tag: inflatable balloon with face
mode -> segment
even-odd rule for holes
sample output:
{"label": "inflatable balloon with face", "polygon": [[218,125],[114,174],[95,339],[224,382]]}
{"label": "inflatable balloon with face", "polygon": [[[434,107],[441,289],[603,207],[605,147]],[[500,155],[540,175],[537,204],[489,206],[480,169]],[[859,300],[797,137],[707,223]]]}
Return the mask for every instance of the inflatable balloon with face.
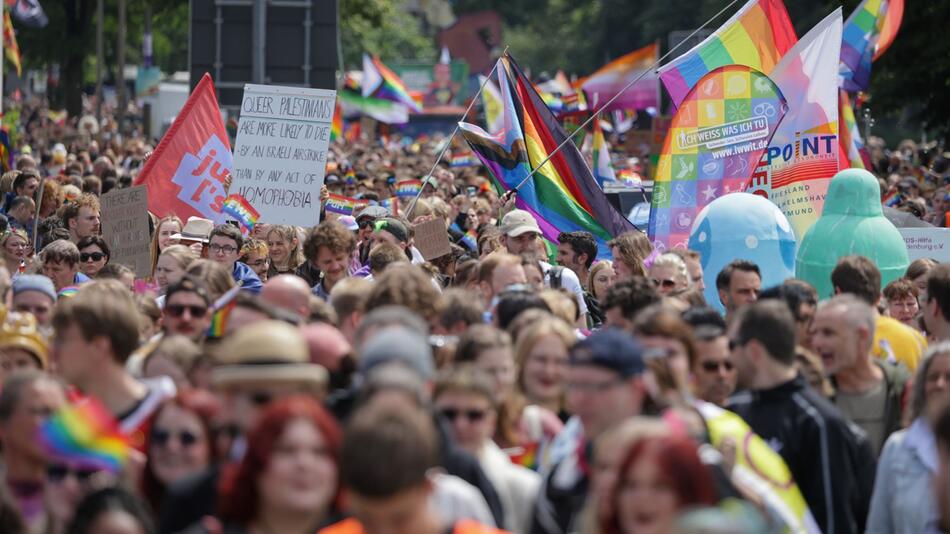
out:
{"label": "inflatable balloon with face", "polygon": [[862,169],[846,169],[836,174],[829,185],[821,217],[812,225],[802,238],[796,260],[796,275],[816,287],[820,300],[833,296],[831,274],[840,257],[852,255],[866,256],[877,265],[882,274],[882,286],[902,276],[908,265],[909,261],[905,242],[896,227],[883,215],[878,180],[869,172]]}
{"label": "inflatable balloon with face", "polygon": [[746,193],[731,193],[715,199],[700,212],[691,229],[688,247],[700,254],[704,275],[705,290],[704,295],[709,306],[725,311],[715,284],[717,275],[727,264],[737,259],[749,260],[759,266],[762,276],[762,289],[780,284],[786,279],[794,276],[796,241],[791,225],[780,209],[764,197]]}

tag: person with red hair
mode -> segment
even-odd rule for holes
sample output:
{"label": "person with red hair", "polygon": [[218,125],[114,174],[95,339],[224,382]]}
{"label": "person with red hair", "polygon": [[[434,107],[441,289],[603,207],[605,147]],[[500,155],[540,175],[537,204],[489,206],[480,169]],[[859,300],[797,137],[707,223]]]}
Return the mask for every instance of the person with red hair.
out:
{"label": "person with red hair", "polygon": [[672,532],[676,518],[682,511],[695,506],[711,506],[716,504],[716,493],[711,473],[699,458],[696,444],[687,438],[677,437],[647,437],[636,442],[627,453],[617,472],[617,480],[610,497],[609,513],[600,520],[603,534],[659,534]]}
{"label": "person with red hair", "polygon": [[219,496],[218,517],[225,525],[224,532],[237,534],[242,533],[279,532],[285,534],[311,534],[336,520],[341,497],[339,462],[341,451],[342,433],[335,419],[311,397],[293,396],[273,401],[265,410],[247,436],[248,450],[238,466],[223,473]]}

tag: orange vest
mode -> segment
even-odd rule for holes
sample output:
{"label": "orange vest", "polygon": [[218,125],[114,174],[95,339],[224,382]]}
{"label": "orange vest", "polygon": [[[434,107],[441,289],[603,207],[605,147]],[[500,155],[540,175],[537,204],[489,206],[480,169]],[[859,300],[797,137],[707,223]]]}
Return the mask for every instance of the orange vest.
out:
{"label": "orange vest", "polygon": [[[463,520],[456,523],[452,530],[452,534],[510,534],[505,531],[486,526],[471,520]],[[363,527],[356,518],[350,518],[320,530],[317,534],[365,534]]]}

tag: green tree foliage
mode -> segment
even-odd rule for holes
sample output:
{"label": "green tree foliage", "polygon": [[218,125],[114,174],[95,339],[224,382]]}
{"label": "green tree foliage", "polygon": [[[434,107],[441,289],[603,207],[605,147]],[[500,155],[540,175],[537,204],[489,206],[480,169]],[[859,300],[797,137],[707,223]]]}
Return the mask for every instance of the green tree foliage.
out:
{"label": "green tree foliage", "polygon": [[340,0],[340,27],[344,65],[347,70],[362,69],[362,54],[365,52],[378,55],[384,61],[396,59],[435,58],[436,52],[433,36],[424,33],[417,18],[404,10],[402,0]]}

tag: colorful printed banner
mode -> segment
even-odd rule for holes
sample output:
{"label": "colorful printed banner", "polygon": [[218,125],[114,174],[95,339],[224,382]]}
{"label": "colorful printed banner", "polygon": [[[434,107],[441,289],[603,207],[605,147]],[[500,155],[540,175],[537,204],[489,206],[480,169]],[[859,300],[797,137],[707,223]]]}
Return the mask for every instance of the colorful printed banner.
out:
{"label": "colorful printed banner", "polygon": [[400,78],[380,61],[378,57],[363,54],[363,63],[362,96],[384,100],[388,100],[402,104],[417,113],[421,111],[421,107],[410,95],[408,90]]}
{"label": "colorful printed banner", "polygon": [[222,218],[220,212],[225,197],[224,178],[233,171],[233,163],[228,134],[222,120],[211,76],[206,73],[200,81],[136,179],[134,185],[144,185],[148,187],[149,211],[160,218],[170,215],[176,215],[183,220],[193,216],[211,219],[220,222]]}
{"label": "colorful printed banner", "polygon": [[343,215],[352,215],[354,211],[354,206],[357,204],[355,199],[336,194],[331,193],[326,201],[324,205],[326,211],[332,213]]}
{"label": "colorful printed banner", "polygon": [[692,49],[659,69],[659,76],[671,97],[674,106],[678,106],[699,80],[709,72],[719,67],[734,64],[748,66],[768,75],[797,40],[794,29],[782,0],[750,0],[720,28]]}
{"label": "colorful printed banner", "polygon": [[[593,111],[602,111],[632,109],[642,109],[659,106],[658,78],[653,68],[659,56],[659,44],[651,44],[613,60],[579,83],[585,93],[587,102],[591,105]],[[608,107],[603,107],[605,103],[618,94],[626,85],[646,72],[646,74]]]}
{"label": "colorful printed banner", "polygon": [[844,23],[841,44],[839,74],[841,78],[841,87],[847,91],[854,92],[867,90],[870,82],[871,64],[892,44],[900,25],[903,13],[903,0],[864,0],[860,4]]}
{"label": "colorful printed banner", "polygon": [[795,234],[799,240],[821,214],[829,182],[839,169],[838,110],[838,53],[841,40],[842,16],[839,8],[818,24],[799,41],[774,70],[771,77],[788,99],[789,114],[772,139],[762,165],[758,167],[749,184],[750,191],[771,199],[785,214],[791,223]]}
{"label": "colorful printed banner", "polygon": [[649,233],[657,250],[666,250],[678,247],[686,248],[693,222],[700,211],[715,198],[744,188],[788,109],[782,91],[765,75],[747,66],[732,65],[715,69],[700,80],[679,107],[660,155],[655,178],[649,226]]}
{"label": "colorful printed banner", "polygon": [[423,184],[421,180],[406,180],[397,183],[395,188],[397,197],[402,198],[412,198],[417,196],[420,192],[422,190]]}
{"label": "colorful printed banner", "polygon": [[480,166],[482,162],[473,154],[470,153],[464,154],[453,155],[450,159],[450,167],[455,168],[459,167]]}
{"label": "colorful printed banner", "polygon": [[[567,143],[542,166],[542,161],[567,139],[567,135],[509,54],[500,59],[497,67],[503,104],[503,129],[493,136],[476,125],[460,122],[460,131],[475,153],[489,170],[502,191],[521,186],[516,197],[516,205],[532,214],[539,224],[544,237],[555,242],[562,231],[590,231],[598,242],[598,257],[609,257],[606,241],[623,232],[637,229],[610,204],[574,143]],[[526,181],[530,173],[538,166],[537,172]]]}

